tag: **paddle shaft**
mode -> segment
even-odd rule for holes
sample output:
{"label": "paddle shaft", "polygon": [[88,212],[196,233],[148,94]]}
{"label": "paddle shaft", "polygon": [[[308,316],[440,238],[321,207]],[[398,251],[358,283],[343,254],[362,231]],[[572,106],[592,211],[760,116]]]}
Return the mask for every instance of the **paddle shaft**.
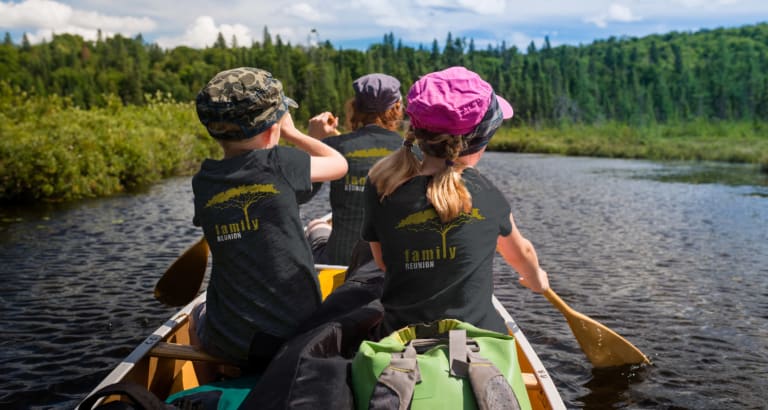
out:
{"label": "paddle shaft", "polygon": [[549,287],[543,294],[546,298],[549,301],[561,312],[565,315],[573,314],[571,313],[575,312]]}

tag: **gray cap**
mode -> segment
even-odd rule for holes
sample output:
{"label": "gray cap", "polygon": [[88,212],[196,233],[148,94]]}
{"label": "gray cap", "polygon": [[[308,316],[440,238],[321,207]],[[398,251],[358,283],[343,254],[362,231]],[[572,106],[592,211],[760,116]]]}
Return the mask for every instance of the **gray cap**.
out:
{"label": "gray cap", "polygon": [[[199,119],[214,138],[225,140],[240,140],[250,138],[266,130],[281,119],[289,107],[298,107],[297,103],[284,95],[281,82],[273,77],[268,71],[250,67],[242,67],[223,71],[215,75],[198,94],[196,98],[196,108]],[[233,130],[229,127],[221,127],[220,124],[230,124],[240,128],[240,130]]]}
{"label": "gray cap", "polygon": [[372,73],[361,77],[353,82],[353,88],[355,92],[355,109],[361,112],[373,113],[386,111],[403,98],[400,92],[400,82],[395,78],[386,74],[376,73]]}

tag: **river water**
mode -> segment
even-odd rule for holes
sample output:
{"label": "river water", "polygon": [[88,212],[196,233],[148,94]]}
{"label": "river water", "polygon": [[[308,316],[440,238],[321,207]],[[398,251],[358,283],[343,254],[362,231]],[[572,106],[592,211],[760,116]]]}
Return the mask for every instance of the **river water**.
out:
{"label": "river water", "polygon": [[[494,153],[488,153],[477,167],[492,178],[509,199],[520,231],[533,242],[553,288],[570,306],[617,331],[650,357],[653,365],[594,369],[583,355],[563,316],[545,299],[519,286],[511,269],[499,258],[496,264],[496,295],[513,315],[547,367],[569,409],[765,409],[768,402],[768,200],[768,181],[751,167],[716,164],[663,164],[655,162]],[[200,235],[192,225],[190,178],[169,179],[143,192],[60,207],[0,210],[0,282],[0,408],[73,408],[133,347],[175,312],[152,299],[153,285],[172,261]],[[301,207],[305,220],[328,211],[326,187],[312,202]]]}

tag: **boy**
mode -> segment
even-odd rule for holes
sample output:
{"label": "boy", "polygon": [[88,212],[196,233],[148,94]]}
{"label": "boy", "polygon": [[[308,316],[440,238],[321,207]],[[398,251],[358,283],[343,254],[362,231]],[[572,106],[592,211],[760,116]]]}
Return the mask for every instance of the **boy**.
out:
{"label": "boy", "polygon": [[[302,133],[295,128],[288,108],[298,105],[284,94],[281,83],[268,72],[257,68],[243,67],[217,73],[195,98],[198,117],[209,133],[223,147],[224,159],[206,159],[192,181],[195,209],[194,224],[202,227],[212,253],[212,267],[207,292],[207,301],[193,310],[190,332],[193,344],[200,346],[209,353],[243,367],[260,367],[266,364],[283,342],[292,336],[297,326],[317,308],[321,301],[310,248],[304,236],[298,206],[311,193],[312,183],[337,179],[346,174],[347,164],[343,156],[322,142]],[[325,135],[329,113],[323,113],[310,120],[311,134]],[[212,376],[210,367],[198,366],[199,376],[205,379]],[[293,144],[296,148],[277,145],[281,137]]]}

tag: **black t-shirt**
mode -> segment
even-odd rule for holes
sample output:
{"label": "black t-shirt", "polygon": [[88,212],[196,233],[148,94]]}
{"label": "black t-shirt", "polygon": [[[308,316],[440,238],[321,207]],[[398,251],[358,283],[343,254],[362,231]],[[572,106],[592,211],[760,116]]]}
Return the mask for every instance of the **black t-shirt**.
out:
{"label": "black t-shirt", "polygon": [[401,147],[403,141],[399,134],[375,125],[369,125],[347,134],[327,138],[322,141],[339,151],[347,159],[349,168],[348,173],[343,178],[330,182],[330,199],[333,218],[333,229],[326,245],[325,254],[325,259],[317,262],[342,265],[349,264],[352,248],[360,239],[360,231],[363,218],[364,190],[368,172],[375,162]]}
{"label": "black t-shirt", "polygon": [[410,179],[380,203],[375,186],[369,182],[366,188],[365,214],[362,235],[366,241],[381,243],[386,272],[382,302],[386,310],[385,322],[390,331],[407,325],[447,318],[454,318],[471,323],[479,327],[506,333],[504,321],[492,306],[493,282],[492,266],[498,237],[511,234],[510,207],[502,193],[486,178],[473,168],[464,169],[462,177],[472,197],[472,210],[445,224],[441,223],[437,214],[426,198],[426,188],[432,176],[418,176]]}
{"label": "black t-shirt", "polygon": [[246,360],[253,335],[258,331],[283,338],[292,335],[299,324],[317,309],[321,300],[310,248],[304,236],[299,214],[298,199],[311,191],[309,154],[294,148],[278,146],[267,150],[255,150],[233,158],[221,160],[206,160],[192,180],[195,208],[194,224],[202,227],[212,253],[212,270],[207,292],[207,308],[204,333],[211,340],[203,341],[204,345],[213,344],[237,360]]}

